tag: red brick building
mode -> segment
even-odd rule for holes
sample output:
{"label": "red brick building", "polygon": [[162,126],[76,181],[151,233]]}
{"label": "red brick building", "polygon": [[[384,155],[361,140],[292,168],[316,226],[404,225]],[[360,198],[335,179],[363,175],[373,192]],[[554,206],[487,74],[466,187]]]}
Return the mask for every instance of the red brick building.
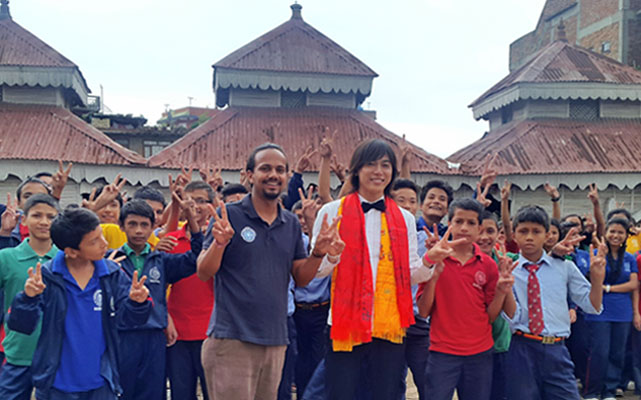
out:
{"label": "red brick building", "polygon": [[512,71],[527,63],[537,51],[554,41],[556,28],[563,21],[569,42],[612,58],[622,63],[636,67],[641,67],[641,19],[639,15],[641,11],[641,0],[547,0],[543,9],[535,30],[514,41],[510,46],[510,70]]}

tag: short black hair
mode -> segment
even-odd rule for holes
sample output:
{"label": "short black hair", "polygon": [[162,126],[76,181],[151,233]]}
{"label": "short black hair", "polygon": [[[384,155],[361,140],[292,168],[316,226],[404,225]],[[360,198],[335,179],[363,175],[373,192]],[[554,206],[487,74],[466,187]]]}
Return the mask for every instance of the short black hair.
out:
{"label": "short black hair", "polygon": [[[253,149],[248,158],[245,169],[248,171],[254,171],[256,161],[255,158],[258,153],[264,150],[273,149],[278,151],[282,153],[286,160],[287,157],[282,147],[274,143],[267,142],[267,143],[262,144]],[[286,161],[286,166],[288,169],[288,164]]]}
{"label": "short black hair", "polygon": [[521,223],[529,222],[541,225],[544,227],[546,232],[549,231],[550,221],[549,217],[547,213],[542,207],[534,205],[527,205],[522,207],[518,210],[513,222],[514,226],[514,230]]}
{"label": "short black hair", "polygon": [[48,194],[51,194],[51,187],[43,181],[40,179],[36,177],[27,177],[25,180],[20,183],[16,190],[16,197],[18,201],[20,201],[22,196],[22,191],[24,187],[25,186],[30,183],[36,183],[40,184],[46,189]]}
{"label": "short black hair", "polygon": [[52,173],[48,172],[40,172],[36,174],[35,173],[34,177],[39,179],[43,177],[53,177]]}
{"label": "short black hair", "polygon": [[562,230],[561,228],[561,224],[559,220],[554,218],[551,218],[550,221],[550,226],[555,226],[559,232],[559,234],[560,234]]}
{"label": "short black hair", "polygon": [[291,209],[292,213],[293,212],[299,209],[302,209],[302,200],[298,200],[298,201],[294,203]]}
{"label": "short black hair", "polygon": [[[116,195],[116,199],[118,202],[120,207],[122,207],[124,203],[123,199],[120,192]],[[104,185],[97,188],[95,194],[95,198],[98,198],[104,189],[106,185]],[[90,193],[81,193],[81,198],[85,200],[89,200],[90,196]]]}
{"label": "short black hair", "polygon": [[560,234],[560,238],[564,238],[569,232],[572,228],[576,227],[580,228],[580,225],[574,222],[568,221],[564,221],[566,222],[561,222],[559,230]]}
{"label": "short black hair", "polygon": [[158,202],[162,204],[163,208],[166,207],[166,202],[163,194],[159,190],[147,185],[140,188],[134,192],[133,199],[136,200],[145,200],[154,201]]}
{"label": "short black hair", "polygon": [[90,210],[72,205],[69,206],[56,217],[52,223],[50,230],[53,243],[61,250],[68,248],[79,249],[79,245],[85,235],[95,230],[100,225],[100,221],[97,215]]}
{"label": "short black hair", "polygon": [[23,212],[25,216],[27,216],[31,208],[38,204],[45,204],[53,208],[58,212],[59,210],[58,201],[52,196],[48,194],[38,193],[30,197],[26,202],[23,208]]}
{"label": "short black hair", "polygon": [[584,228],[584,222],[583,217],[577,214],[569,214],[565,216],[564,216],[561,221],[562,223],[566,223],[569,218],[571,218],[576,217],[581,223],[579,227],[582,232]]}
{"label": "short black hair", "polygon": [[397,178],[393,183],[392,190],[394,191],[406,188],[409,189],[413,190],[417,195],[418,196],[419,195],[419,191],[417,185],[412,181],[408,179],[401,178]]}
{"label": "short black hair", "polygon": [[480,217],[480,221],[481,225],[485,220],[491,220],[496,224],[497,230],[499,227],[498,218],[496,214],[487,210],[483,210]]}
{"label": "short black hair", "polygon": [[349,167],[350,181],[354,191],[358,191],[359,187],[359,180],[358,173],[367,163],[377,161],[387,156],[392,166],[392,174],[390,183],[385,187],[384,191],[385,195],[389,195],[392,185],[398,174],[397,161],[396,156],[392,148],[386,141],[379,139],[370,139],[360,144],[355,150],[352,156]]}
{"label": "short black hair", "polygon": [[630,212],[627,210],[623,208],[618,208],[612,210],[608,212],[606,219],[606,221],[609,221],[616,214],[623,214],[628,221],[628,224],[633,223],[634,221],[632,216]]}
{"label": "short black hair", "polygon": [[447,203],[448,205],[452,202],[453,198],[453,189],[449,184],[444,181],[440,180],[432,180],[428,182],[422,189],[420,195],[420,201],[422,205],[430,189],[435,188],[441,189],[446,193],[447,197]]}
{"label": "short black hair", "polygon": [[155,214],[153,210],[149,204],[145,200],[139,199],[135,199],[128,202],[121,208],[119,219],[120,224],[124,226],[124,223],[128,215],[136,215],[148,218],[150,219],[152,226],[155,222]]}
{"label": "short black hair", "polygon": [[223,188],[221,192],[221,194],[223,198],[223,200],[227,198],[229,196],[236,194],[247,194],[248,192],[247,188],[243,185],[239,183],[227,183]]}
{"label": "short black hair", "polygon": [[207,183],[203,181],[192,181],[185,186],[184,191],[187,192],[192,192],[198,190],[204,190],[207,192],[208,200],[212,203],[215,197],[215,193],[212,187]]}
{"label": "short black hair", "polygon": [[482,221],[482,214],[485,209],[482,204],[475,199],[469,198],[461,198],[457,199],[450,204],[448,211],[448,220],[451,221],[454,216],[455,212],[459,209],[468,211],[472,211],[477,213],[479,225]]}

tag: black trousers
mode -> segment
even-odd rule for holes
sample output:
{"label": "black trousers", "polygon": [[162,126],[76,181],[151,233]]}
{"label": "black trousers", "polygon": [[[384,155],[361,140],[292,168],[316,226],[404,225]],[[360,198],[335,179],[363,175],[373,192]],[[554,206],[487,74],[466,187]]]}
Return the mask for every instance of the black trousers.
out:
{"label": "black trousers", "polygon": [[[366,381],[372,393],[372,400],[389,400],[395,398],[398,392],[398,383],[402,376],[405,363],[405,344],[395,344],[385,340],[374,339],[371,343],[364,344],[354,347],[351,352],[334,352],[331,348],[327,355],[326,364],[326,372],[328,391],[328,398],[334,400],[352,400],[356,394],[357,390],[361,390],[359,383]],[[362,372],[366,376],[361,376]]]}
{"label": "black trousers", "polygon": [[295,378],[297,394],[301,399],[308,383],[321,360],[325,357],[327,350],[328,337],[327,332],[327,321],[329,309],[329,305],[307,309],[297,308],[293,316],[296,324],[298,352],[298,356],[296,360],[296,369]]}

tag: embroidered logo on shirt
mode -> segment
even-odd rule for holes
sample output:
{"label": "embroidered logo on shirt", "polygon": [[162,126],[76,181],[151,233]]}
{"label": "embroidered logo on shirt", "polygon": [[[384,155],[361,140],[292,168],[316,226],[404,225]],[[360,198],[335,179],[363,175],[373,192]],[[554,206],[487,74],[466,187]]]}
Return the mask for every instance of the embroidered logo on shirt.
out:
{"label": "embroidered logo on shirt", "polygon": [[475,274],[474,278],[475,282],[474,281],[473,286],[478,287],[476,288],[482,289],[487,280],[485,273],[482,271],[477,271]]}
{"label": "embroidered logo on shirt", "polygon": [[161,272],[160,271],[157,267],[153,267],[149,272],[149,279],[150,283],[160,283]]}
{"label": "embroidered logo on shirt", "polygon": [[101,311],[102,309],[102,289],[98,289],[94,292],[93,296],[94,306],[93,310],[96,311]]}
{"label": "embroidered logo on shirt", "polygon": [[248,227],[243,228],[241,232],[241,237],[248,243],[252,243],[255,239],[257,235],[255,231],[250,227],[246,226]]}

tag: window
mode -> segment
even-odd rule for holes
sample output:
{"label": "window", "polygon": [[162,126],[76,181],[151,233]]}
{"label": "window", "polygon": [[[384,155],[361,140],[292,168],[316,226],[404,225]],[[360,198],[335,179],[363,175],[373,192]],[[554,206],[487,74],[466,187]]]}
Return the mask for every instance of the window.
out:
{"label": "window", "polygon": [[171,144],[171,141],[161,140],[143,140],[143,155],[147,158],[155,155],[165,148]]}
{"label": "window", "polygon": [[129,148],[129,139],[127,138],[114,138],[114,141],[123,146],[124,147]]}
{"label": "window", "polygon": [[294,92],[288,91],[281,91],[281,107],[286,108],[301,108],[306,106],[306,94],[301,91]]}
{"label": "window", "polygon": [[576,120],[589,121],[594,121],[599,119],[599,102],[595,100],[574,100],[570,102],[570,119]]}
{"label": "window", "polygon": [[611,45],[610,41],[605,41],[604,43],[603,41],[601,48],[601,52],[605,54],[610,53],[611,49]]}
{"label": "window", "polygon": [[511,122],[513,118],[513,111],[512,107],[508,106],[504,107],[501,111],[501,120],[502,124],[505,124]]}

